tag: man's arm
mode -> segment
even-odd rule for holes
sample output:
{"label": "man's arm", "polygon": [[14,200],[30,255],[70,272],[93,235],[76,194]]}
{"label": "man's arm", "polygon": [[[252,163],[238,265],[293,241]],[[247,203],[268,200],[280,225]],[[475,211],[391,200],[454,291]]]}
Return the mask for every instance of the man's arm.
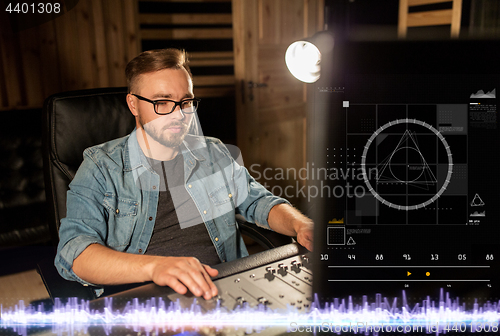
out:
{"label": "man's arm", "polygon": [[296,209],[286,200],[274,195],[252,177],[247,170],[233,159],[228,149],[219,141],[215,147],[224,153],[229,161],[223,162],[222,158],[219,167],[228,175],[232,178],[231,190],[233,195],[237,194],[234,199],[237,208],[236,211],[249,221],[256,224],[261,227],[268,228],[288,236],[296,236],[299,243],[311,251],[313,247],[313,222]]}
{"label": "man's arm", "polygon": [[91,244],[74,260],[72,269],[78,277],[89,282],[104,285],[112,285],[150,281],[162,286],[168,286],[180,294],[185,294],[188,288],[195,296],[202,296],[207,300],[217,294],[217,289],[209,277],[218,275],[218,270],[202,264],[194,257],[168,257],[141,255],[115,251],[99,244]]}
{"label": "man's arm", "polygon": [[[210,277],[216,275],[217,271],[199,263],[196,258],[165,257],[141,255],[121,252],[105,246],[104,237],[109,237],[107,219],[109,210],[103,204],[103,200],[106,196],[106,171],[99,166],[92,150],[85,150],[84,155],[84,160],[70,186],[67,201],[67,216],[61,222],[59,233],[60,238],[57,255],[55,259],[55,265],[59,272],[64,278],[90,285],[104,285],[133,283],[147,281],[153,281],[159,285],[169,285],[176,291],[182,294],[188,289],[196,295],[203,295],[207,298],[218,292]],[[122,242],[127,242],[131,238],[124,237]],[[211,295],[204,295],[208,291]]]}
{"label": "man's arm", "polygon": [[282,203],[273,207],[269,213],[268,220],[269,226],[275,231],[290,236],[297,236],[297,242],[312,252],[313,246],[313,229],[314,225],[311,219],[308,218],[301,213],[296,209],[288,204]]}

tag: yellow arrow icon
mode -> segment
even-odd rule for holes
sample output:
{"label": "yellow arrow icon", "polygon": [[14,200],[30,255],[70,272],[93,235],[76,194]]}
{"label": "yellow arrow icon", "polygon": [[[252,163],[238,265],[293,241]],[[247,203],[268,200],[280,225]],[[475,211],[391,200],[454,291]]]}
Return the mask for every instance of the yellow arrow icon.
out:
{"label": "yellow arrow icon", "polygon": [[407,276],[410,276],[412,274],[409,272],[407,272]]}

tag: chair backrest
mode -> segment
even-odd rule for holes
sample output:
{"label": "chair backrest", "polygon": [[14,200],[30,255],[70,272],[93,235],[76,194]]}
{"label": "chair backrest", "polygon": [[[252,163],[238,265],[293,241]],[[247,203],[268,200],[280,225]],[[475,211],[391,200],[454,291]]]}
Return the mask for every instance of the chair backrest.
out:
{"label": "chair backrest", "polygon": [[[401,38],[406,38],[408,27],[418,27],[444,25],[451,25],[451,37],[456,38],[459,36],[462,6],[462,0],[400,0],[399,5],[398,36]],[[452,9],[446,9],[422,11],[409,13],[409,8],[412,7],[442,3],[448,3],[452,2]]]}
{"label": "chair backrest", "polygon": [[49,219],[49,226],[53,242],[57,244],[60,219],[66,217],[66,196],[68,187],[83,159],[83,152],[85,148],[127,135],[135,128],[135,119],[129,110],[126,101],[127,88],[101,88],[60,93],[47,98],[44,107],[44,125],[43,144],[44,172]]}
{"label": "chair backrest", "polygon": [[[126,88],[101,88],[60,93],[47,98],[44,107],[43,150],[45,186],[48,209],[48,217],[49,227],[53,243],[57,244],[59,240],[58,231],[60,224],[60,220],[66,216],[66,202],[69,185],[83,160],[83,151],[88,147],[125,136],[135,128],[135,120],[126,103]],[[241,231],[266,248],[272,248],[293,242],[293,238],[240,221],[239,226]],[[201,134],[197,119],[189,132],[197,135]]]}

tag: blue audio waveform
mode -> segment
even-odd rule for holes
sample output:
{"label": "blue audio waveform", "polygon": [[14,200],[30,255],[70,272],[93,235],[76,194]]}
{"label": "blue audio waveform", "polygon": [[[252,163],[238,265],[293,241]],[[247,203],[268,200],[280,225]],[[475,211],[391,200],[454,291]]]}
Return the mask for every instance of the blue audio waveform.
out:
{"label": "blue audio waveform", "polygon": [[439,301],[434,301],[429,297],[412,307],[408,304],[405,291],[402,292],[402,299],[394,298],[391,303],[387,297],[376,293],[375,302],[368,302],[367,296],[363,296],[361,304],[355,304],[351,295],[347,299],[336,299],[321,305],[316,294],[309,310],[301,312],[291,305],[286,310],[272,309],[261,304],[252,308],[247,304],[228,310],[218,304],[215,309],[204,313],[195,299],[190,308],[182,308],[179,301],[166,303],[162,298],[152,298],[142,303],[136,298],[128,302],[122,311],[113,311],[112,298],[105,298],[104,311],[90,310],[88,301],[73,298],[63,305],[57,298],[51,312],[45,312],[43,305],[26,307],[22,299],[15,307],[5,310],[0,306],[0,328],[11,328],[20,335],[27,336],[29,328],[52,327],[52,331],[58,335],[73,335],[87,332],[89,327],[102,326],[108,336],[111,332],[111,327],[120,326],[148,335],[153,332],[157,335],[168,331],[183,332],[187,329],[197,330],[207,326],[220,330],[225,327],[244,328],[248,332],[259,331],[272,326],[286,327],[290,331],[304,330],[331,331],[339,334],[346,331],[377,335],[380,331],[394,331],[401,326],[397,331],[408,333],[418,331],[437,333],[445,332],[454,326],[462,331],[498,333],[500,317],[500,302],[487,302],[480,305],[476,299],[470,310],[458,298],[453,299],[441,289]]}

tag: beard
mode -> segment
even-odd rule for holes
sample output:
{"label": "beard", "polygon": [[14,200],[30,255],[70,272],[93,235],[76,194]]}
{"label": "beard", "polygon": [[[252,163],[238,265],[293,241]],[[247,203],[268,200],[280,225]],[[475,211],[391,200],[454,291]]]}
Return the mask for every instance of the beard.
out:
{"label": "beard", "polygon": [[[185,137],[188,132],[188,127],[189,125],[181,121],[175,121],[168,124],[162,124],[162,118],[158,118],[152,121],[145,123],[139,118],[140,123],[143,129],[146,133],[150,137],[157,142],[167,147],[175,148],[181,145]],[[171,127],[179,127],[181,128],[180,132],[176,133],[172,133],[167,130]]]}

